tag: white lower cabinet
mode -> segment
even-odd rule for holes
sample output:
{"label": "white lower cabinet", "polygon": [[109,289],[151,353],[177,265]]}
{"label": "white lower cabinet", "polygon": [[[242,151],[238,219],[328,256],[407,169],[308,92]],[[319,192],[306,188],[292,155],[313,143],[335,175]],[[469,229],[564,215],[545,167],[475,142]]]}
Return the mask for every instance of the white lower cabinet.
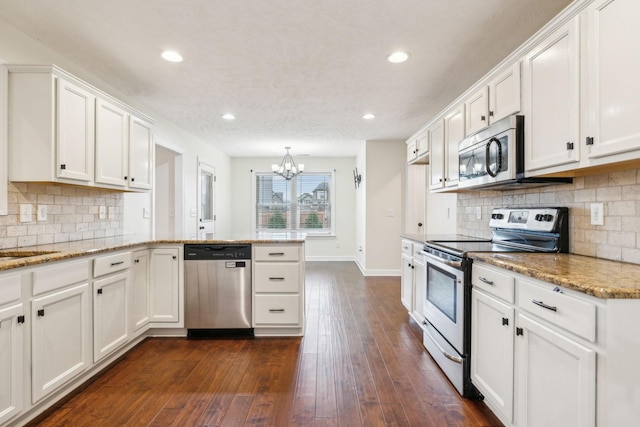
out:
{"label": "white lower cabinet", "polygon": [[23,303],[5,306],[0,305],[0,426],[23,410],[23,388],[24,384],[23,371],[24,350],[23,343],[25,332]]}
{"label": "white lower cabinet", "polygon": [[471,375],[473,383],[484,396],[485,401],[490,401],[493,407],[501,412],[508,422],[513,422],[514,374],[514,329],[515,319],[513,306],[502,302],[495,298],[476,289],[472,289],[472,307],[471,330],[472,336]]}
{"label": "white lower cabinet", "polygon": [[401,301],[404,306],[409,312],[413,312],[413,258],[403,253],[401,257],[402,261],[401,291]]}
{"label": "white lower cabinet", "polygon": [[152,322],[177,323],[181,321],[181,312],[180,308],[181,302],[180,290],[181,276],[182,272],[180,267],[181,263],[181,250],[177,247],[171,247],[167,248],[157,248],[151,249],[150,299],[150,317]]}
{"label": "white lower cabinet", "polygon": [[128,304],[130,289],[130,281],[129,270],[122,272],[94,281],[93,286],[93,322],[94,362],[97,362],[124,344],[129,340]]}
{"label": "white lower cabinet", "polygon": [[578,297],[557,287],[475,261],[472,268],[471,347],[471,378],[473,383],[484,396],[486,403],[505,425],[521,427],[576,426],[587,427],[596,425],[596,359],[599,348],[596,341],[596,303],[587,298]]}
{"label": "white lower cabinet", "polygon": [[150,306],[149,302],[150,288],[150,251],[146,250],[136,251],[133,254],[133,261],[131,269],[132,275],[130,319],[131,330],[134,335],[144,332],[145,328],[149,323],[150,319]]}
{"label": "white lower cabinet", "polygon": [[402,249],[402,253],[401,257],[402,263],[401,290],[401,301],[412,317],[417,323],[421,324],[424,319],[423,311],[425,284],[426,284],[424,260],[422,254],[423,244],[413,242],[404,238],[401,243]]}
{"label": "white lower cabinet", "polygon": [[252,244],[253,318],[252,323],[255,335],[302,335],[304,330],[304,246],[300,244]]}
{"label": "white lower cabinet", "polygon": [[596,404],[596,351],[585,347],[560,333],[523,314],[519,314],[517,336],[518,374],[518,426],[536,427],[561,426],[580,426],[584,427],[595,426]]}
{"label": "white lower cabinet", "polygon": [[33,299],[31,303],[31,323],[32,333],[31,342],[32,364],[32,404],[37,402],[91,366],[91,321],[90,317],[91,305],[88,281],[61,290],[55,291]]}

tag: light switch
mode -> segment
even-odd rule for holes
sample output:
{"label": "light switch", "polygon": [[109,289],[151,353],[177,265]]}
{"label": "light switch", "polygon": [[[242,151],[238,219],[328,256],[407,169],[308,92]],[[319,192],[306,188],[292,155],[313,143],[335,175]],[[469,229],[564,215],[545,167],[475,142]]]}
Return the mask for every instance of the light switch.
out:
{"label": "light switch", "polygon": [[99,219],[106,219],[106,213],[107,211],[106,206],[100,206],[99,209]]}
{"label": "light switch", "polygon": [[604,211],[603,203],[591,203],[590,206],[591,222],[590,220],[591,225],[604,225],[604,214],[603,209]]}
{"label": "light switch", "polygon": [[147,219],[151,218],[151,213],[149,208],[143,208],[143,218]]}

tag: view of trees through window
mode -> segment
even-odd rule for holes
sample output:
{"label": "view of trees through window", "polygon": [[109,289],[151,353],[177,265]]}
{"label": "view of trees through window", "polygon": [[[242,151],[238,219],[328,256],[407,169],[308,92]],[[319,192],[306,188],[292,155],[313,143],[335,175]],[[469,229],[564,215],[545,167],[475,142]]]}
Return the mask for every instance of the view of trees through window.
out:
{"label": "view of trees through window", "polygon": [[256,225],[257,231],[275,231],[276,229],[296,231],[302,231],[312,234],[327,234],[331,232],[331,193],[332,173],[305,173],[288,180],[274,174],[256,174]]}

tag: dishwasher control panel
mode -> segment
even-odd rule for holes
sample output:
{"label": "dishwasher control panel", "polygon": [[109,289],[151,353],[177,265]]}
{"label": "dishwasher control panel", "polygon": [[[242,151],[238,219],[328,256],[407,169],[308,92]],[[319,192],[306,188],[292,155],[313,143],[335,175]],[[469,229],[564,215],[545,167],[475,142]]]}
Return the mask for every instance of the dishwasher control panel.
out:
{"label": "dishwasher control panel", "polygon": [[245,244],[185,244],[184,249],[184,260],[188,261],[195,260],[251,260],[251,245]]}

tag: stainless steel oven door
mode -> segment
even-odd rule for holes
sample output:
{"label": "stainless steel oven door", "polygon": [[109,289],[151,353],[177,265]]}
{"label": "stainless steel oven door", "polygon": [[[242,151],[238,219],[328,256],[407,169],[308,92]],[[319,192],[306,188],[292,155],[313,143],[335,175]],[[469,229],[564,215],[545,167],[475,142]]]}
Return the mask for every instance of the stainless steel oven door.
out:
{"label": "stainless steel oven door", "polygon": [[463,354],[464,308],[464,275],[462,270],[454,266],[452,262],[440,259],[430,254],[425,254],[425,296],[423,308],[423,313],[426,319],[457,351],[461,355]]}

